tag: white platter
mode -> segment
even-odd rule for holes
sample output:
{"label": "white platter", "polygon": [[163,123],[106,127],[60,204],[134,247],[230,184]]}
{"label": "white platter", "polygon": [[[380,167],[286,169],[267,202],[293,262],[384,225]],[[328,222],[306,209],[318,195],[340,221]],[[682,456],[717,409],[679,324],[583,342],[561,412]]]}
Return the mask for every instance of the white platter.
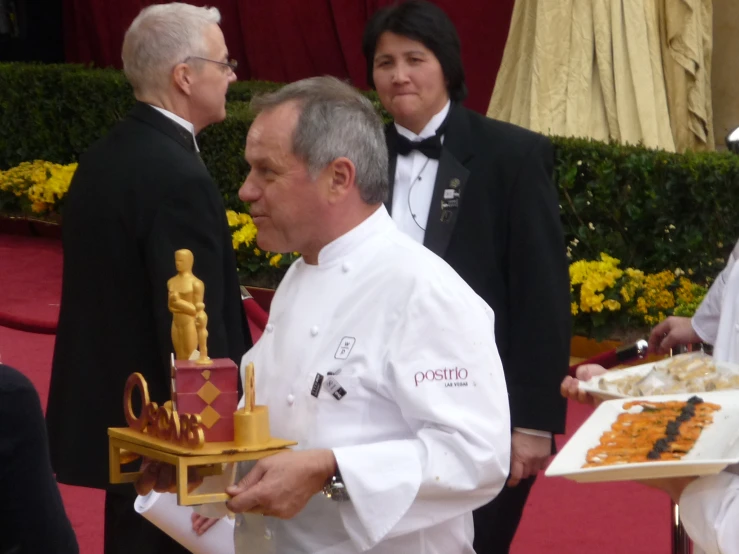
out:
{"label": "white platter", "polygon": [[[603,402],[568,441],[546,470],[546,475],[564,477],[580,482],[628,481],[658,478],[717,474],[728,466],[739,462],[739,391],[716,391],[697,395],[705,401],[721,405],[721,410],[713,413],[713,423],[705,429],[692,449],[681,460],[646,462],[583,468],[588,450],[598,445],[602,434],[609,429],[619,414],[624,412],[623,404],[631,400],[617,399]],[[695,394],[680,394],[643,397],[638,399],[659,402],[674,400],[685,401]]]}
{"label": "white platter", "polygon": [[[633,376],[644,377],[651,371],[655,363],[663,363],[668,360],[648,363],[623,369],[617,369],[609,370],[604,374],[593,377],[587,381],[580,381],[578,384],[579,389],[584,391],[597,398],[605,400],[624,398],[631,397],[617,391],[615,387],[608,389],[601,389],[598,383],[602,378],[607,382],[617,381],[626,377]],[[730,373],[739,374],[739,365],[726,362],[716,362],[717,369],[721,373]],[[695,394],[708,394],[704,392],[696,392]]]}
{"label": "white platter", "polygon": [[599,387],[598,383],[602,378],[606,381],[616,381],[625,377],[632,376],[636,376],[643,377],[647,375],[656,362],[649,363],[622,369],[609,370],[604,374],[593,377],[587,381],[580,381],[578,385],[579,389],[584,391],[595,397],[605,400],[624,398],[628,398],[628,396],[615,390],[604,390]]}

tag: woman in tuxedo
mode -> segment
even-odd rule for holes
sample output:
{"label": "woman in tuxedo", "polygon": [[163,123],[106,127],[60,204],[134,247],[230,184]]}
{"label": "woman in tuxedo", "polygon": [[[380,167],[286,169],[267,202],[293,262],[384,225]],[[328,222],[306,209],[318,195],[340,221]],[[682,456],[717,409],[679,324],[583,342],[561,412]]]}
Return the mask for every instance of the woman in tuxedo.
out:
{"label": "woman in tuxedo", "polygon": [[458,36],[452,23],[440,8],[423,0],[412,0],[374,13],[364,30],[363,45],[369,84],[375,88],[384,107],[395,119],[385,130],[390,156],[390,190],[387,206],[399,228],[446,260],[494,310],[496,340],[505,371],[511,411],[512,431],[512,458],[508,485],[493,502],[475,511],[475,549],[480,554],[508,552],[530,490],[538,471],[543,468],[553,448],[552,434],[564,432],[566,405],[558,390],[569,364],[570,318],[569,276],[556,189],[552,182],[553,150],[548,138],[518,127],[481,116],[461,106],[467,93]]}

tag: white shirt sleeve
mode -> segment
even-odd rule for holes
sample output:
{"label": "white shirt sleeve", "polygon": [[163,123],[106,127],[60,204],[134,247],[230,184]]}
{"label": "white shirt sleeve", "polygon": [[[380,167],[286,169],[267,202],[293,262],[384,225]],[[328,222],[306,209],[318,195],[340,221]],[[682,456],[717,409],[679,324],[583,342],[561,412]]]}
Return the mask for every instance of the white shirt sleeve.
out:
{"label": "white shirt sleeve", "polygon": [[492,310],[478,297],[465,290],[456,290],[450,283],[449,290],[416,290],[396,325],[384,361],[386,390],[379,390],[394,402],[414,437],[332,449],[352,501],[339,503],[342,520],[353,542],[363,551],[384,539],[413,532],[462,515],[490,501],[502,488],[508,475],[510,459],[510,419],[504,375],[495,343]]}
{"label": "white shirt sleeve", "polygon": [[689,537],[707,554],[739,554],[739,476],[731,473],[723,472],[717,475],[700,478],[686,487],[680,499],[679,507],[681,519]]}
{"label": "white shirt sleeve", "polygon": [[734,265],[739,257],[739,242],[737,242],[724,269],[715,280],[692,318],[692,326],[695,331],[703,341],[709,344],[715,344],[717,337],[725,287]]}

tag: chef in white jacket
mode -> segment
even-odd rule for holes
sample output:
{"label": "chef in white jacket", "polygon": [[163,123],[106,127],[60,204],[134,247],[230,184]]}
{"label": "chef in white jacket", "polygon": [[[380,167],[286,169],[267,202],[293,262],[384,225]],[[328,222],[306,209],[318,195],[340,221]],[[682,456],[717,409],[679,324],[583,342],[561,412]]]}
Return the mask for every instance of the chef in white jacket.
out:
{"label": "chef in white jacket", "polygon": [[[694,477],[655,480],[648,483],[667,492],[679,506],[681,521],[694,544],[707,554],[739,554],[739,470],[739,466],[733,466],[717,475],[698,478]],[[649,344],[651,352],[666,354],[675,346],[702,342],[714,345],[713,355],[715,360],[739,364],[739,256],[739,241],[732,252],[725,268],[714,282],[693,317],[669,317],[655,327],[650,334]],[[577,380],[586,380],[605,371],[601,366],[589,365],[578,368],[578,379],[566,378],[562,385],[562,391],[565,396],[582,401],[593,401],[577,389]]]}
{"label": "chef in white jacket", "polygon": [[333,78],[319,77],[293,83],[253,104],[258,114],[248,133],[245,156],[252,169],[240,191],[258,228],[258,247],[273,252],[298,252],[303,256],[291,266],[277,290],[263,336],[243,358],[242,367],[254,362],[256,378],[256,402],[268,406],[272,435],[298,441],[297,449],[238,467],[237,482],[226,489],[232,498],[226,505],[237,514],[235,533],[237,552],[250,552],[249,546],[263,538],[264,530],[243,512],[263,512],[273,551],[282,554],[418,553],[433,554],[473,554],[472,510],[490,501],[503,488],[509,469],[510,422],[505,379],[494,339],[494,313],[444,261],[398,231],[382,203],[387,193],[387,154],[381,121],[371,103],[354,89]]}

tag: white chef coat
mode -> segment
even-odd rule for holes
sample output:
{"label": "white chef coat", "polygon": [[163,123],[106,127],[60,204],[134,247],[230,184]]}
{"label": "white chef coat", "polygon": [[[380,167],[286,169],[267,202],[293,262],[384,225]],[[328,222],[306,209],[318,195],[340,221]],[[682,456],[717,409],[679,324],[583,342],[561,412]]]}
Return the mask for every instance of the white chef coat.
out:
{"label": "white chef coat", "polygon": [[[302,512],[290,520],[264,518],[278,554],[424,553],[429,554],[473,554],[472,510],[492,500],[506,483],[510,460],[510,424],[505,379],[494,339],[494,312],[444,261],[400,232],[382,205],[371,217],[321,250],[316,266],[299,259],[292,265],[275,294],[265,332],[255,346],[243,356],[241,372],[249,362],[255,363],[256,402],[268,406],[272,436],[297,440],[299,449],[331,448],[352,501],[336,502],[316,494]],[[317,372],[327,379],[330,371],[347,394],[338,401],[324,387],[316,398],[310,394]],[[246,533],[255,526],[236,523],[235,534]],[[248,538],[236,536],[236,543],[249,544]]]}
{"label": "white chef coat", "polygon": [[703,341],[714,346],[713,356],[716,360],[739,363],[739,267],[736,263],[739,258],[739,241],[732,252],[726,266],[713,283],[708,292],[692,319],[693,328]]}
{"label": "white chef coat", "polygon": [[739,554],[739,475],[734,474],[738,467],[734,465],[731,469],[718,474],[697,479],[686,487],[680,499],[680,517],[687,532],[697,547],[701,548],[705,554]]}
{"label": "white chef coat", "polygon": [[[739,476],[734,473],[739,467],[734,466],[726,471],[714,476],[700,478],[686,487],[680,499],[680,514],[684,527],[695,544],[707,554],[739,554]],[[711,287],[692,319],[693,328],[703,341],[714,345],[713,355],[716,360],[739,363],[739,263],[739,241],[731,254],[726,266]]]}

